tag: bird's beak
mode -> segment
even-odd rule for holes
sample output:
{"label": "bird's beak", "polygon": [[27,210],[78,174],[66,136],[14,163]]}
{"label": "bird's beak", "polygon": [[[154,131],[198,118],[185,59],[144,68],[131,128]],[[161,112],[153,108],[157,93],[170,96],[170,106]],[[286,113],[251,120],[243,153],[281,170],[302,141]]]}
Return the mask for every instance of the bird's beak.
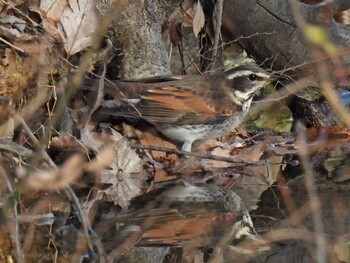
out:
{"label": "bird's beak", "polygon": [[285,75],[280,74],[276,73],[274,73],[270,75],[271,76],[266,79],[266,80],[270,82],[273,82],[286,80],[289,78]]}

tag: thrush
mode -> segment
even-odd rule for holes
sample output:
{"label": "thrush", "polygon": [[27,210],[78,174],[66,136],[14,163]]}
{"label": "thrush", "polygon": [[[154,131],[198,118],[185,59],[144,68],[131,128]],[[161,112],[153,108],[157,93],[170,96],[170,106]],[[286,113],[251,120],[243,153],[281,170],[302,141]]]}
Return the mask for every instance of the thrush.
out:
{"label": "thrush", "polygon": [[[228,245],[239,240],[254,240],[258,238],[253,225],[251,218],[240,197],[231,190],[226,190],[214,185],[202,184],[196,185],[180,184],[167,189],[160,189],[163,192],[149,193],[140,197],[133,201],[131,208],[127,211],[113,218],[102,220],[100,225],[95,228],[96,232],[109,247],[117,248],[133,234],[137,233],[137,237],[133,237],[136,245],[143,246],[167,246],[210,247],[218,245],[224,239],[231,240],[224,245]],[[127,247],[131,247],[129,243]]]}
{"label": "thrush", "polygon": [[[222,73],[209,75],[152,78],[132,81],[112,81],[104,83],[104,92],[116,99],[123,104],[113,108],[103,107],[102,113],[114,116],[122,116],[128,118],[140,118],[152,124],[168,138],[182,143],[182,150],[191,151],[193,142],[216,137],[239,126],[247,114],[254,95],[262,88],[268,84],[281,79],[281,75],[271,73],[256,65],[249,64],[239,66]],[[84,80],[83,88],[96,90],[99,84],[99,80]]]}

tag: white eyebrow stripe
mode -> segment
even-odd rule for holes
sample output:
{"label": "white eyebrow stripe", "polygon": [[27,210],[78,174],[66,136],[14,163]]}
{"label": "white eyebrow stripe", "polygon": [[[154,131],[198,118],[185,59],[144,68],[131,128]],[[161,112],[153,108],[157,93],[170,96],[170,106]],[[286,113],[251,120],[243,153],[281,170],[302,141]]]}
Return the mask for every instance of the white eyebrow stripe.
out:
{"label": "white eyebrow stripe", "polygon": [[267,78],[265,77],[270,77],[270,75],[262,73],[263,72],[256,72],[248,70],[244,70],[246,71],[239,71],[226,75],[227,79],[231,80],[237,77],[244,76],[248,76],[250,74],[254,74],[260,77]]}

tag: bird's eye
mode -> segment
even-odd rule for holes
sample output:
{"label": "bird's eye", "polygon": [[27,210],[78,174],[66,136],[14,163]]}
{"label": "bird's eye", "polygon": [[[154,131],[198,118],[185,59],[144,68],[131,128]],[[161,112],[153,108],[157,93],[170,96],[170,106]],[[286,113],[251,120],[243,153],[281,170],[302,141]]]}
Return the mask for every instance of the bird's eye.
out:
{"label": "bird's eye", "polygon": [[258,79],[258,76],[254,74],[251,74],[248,76],[249,80],[254,81]]}

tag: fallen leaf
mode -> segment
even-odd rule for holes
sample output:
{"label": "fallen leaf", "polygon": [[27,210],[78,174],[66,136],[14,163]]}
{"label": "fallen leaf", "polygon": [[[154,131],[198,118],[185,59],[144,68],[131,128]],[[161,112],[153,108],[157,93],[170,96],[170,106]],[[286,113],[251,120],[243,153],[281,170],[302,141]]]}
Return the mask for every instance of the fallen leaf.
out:
{"label": "fallen leaf", "polygon": [[196,11],[193,20],[193,31],[196,37],[198,37],[199,32],[201,31],[204,26],[205,21],[205,17],[202,6],[200,2],[200,1],[197,2]]}
{"label": "fallen leaf", "polygon": [[102,171],[100,176],[97,178],[100,183],[110,185],[110,186],[103,190],[99,190],[98,193],[100,199],[106,198],[121,206],[122,208],[126,208],[130,204],[130,200],[139,194],[144,183],[147,178],[147,175],[143,166],[144,164],[135,151],[130,148],[129,143],[123,136],[116,131],[112,129],[112,133],[111,138],[113,142],[113,147],[115,151],[115,157],[112,164],[109,168]]}
{"label": "fallen leaf", "polygon": [[345,25],[350,25],[350,11],[349,9],[344,11],[343,11],[335,15],[334,18],[338,23],[341,23]]}
{"label": "fallen leaf", "polygon": [[49,169],[41,169],[30,173],[26,180],[26,187],[39,191],[42,190],[46,191],[62,189],[76,181],[78,177],[82,174],[84,166],[84,162],[81,156],[76,153],[66,160],[60,167]]}
{"label": "fallen leaf", "polygon": [[85,147],[84,146],[76,137],[69,135],[63,134],[52,138],[50,142],[50,148],[54,148],[58,150],[67,151],[78,151],[83,153],[83,152],[87,153],[89,150],[89,148]]}
{"label": "fallen leaf", "polygon": [[23,20],[14,16],[13,16],[9,15],[11,16],[0,17],[0,29],[7,31],[19,38],[20,37],[22,36],[27,25],[27,23]]}
{"label": "fallen leaf", "polygon": [[186,13],[185,13],[183,18],[181,22],[182,26],[185,27],[192,27],[193,23],[193,19],[195,14],[194,6],[192,6],[188,9],[187,9]]}
{"label": "fallen leaf", "polygon": [[[124,123],[122,127],[123,129],[123,135],[127,138],[133,138],[139,140],[139,144],[146,145],[155,146],[167,148],[176,149],[176,145],[167,140],[162,137],[158,131],[156,131],[152,126],[150,129],[141,131],[137,129],[132,126],[125,124]],[[169,154],[163,151],[149,151],[151,157],[156,161],[164,161],[164,158],[174,161],[178,159],[178,156],[174,154]]]}
{"label": "fallen leaf", "polygon": [[69,6],[66,7],[62,14],[60,18],[60,24],[59,31],[64,42],[64,47],[68,55],[72,55],[91,45],[93,41],[93,36],[96,29],[98,25],[98,21],[96,5],[95,1],[75,0],[69,0]]}
{"label": "fallen leaf", "polygon": [[[211,151],[211,154],[216,156],[232,158],[235,162],[245,162],[249,163],[259,161],[259,160],[263,153],[264,143],[260,143],[249,147],[239,147],[234,148],[230,147],[224,148],[217,147]],[[208,166],[212,168],[221,168],[235,166],[235,163],[231,163],[223,161],[211,160],[210,159],[207,163]]]}
{"label": "fallen leaf", "polygon": [[57,22],[59,21],[64,11],[68,6],[68,1],[66,0],[59,0],[61,1],[53,0],[41,0],[40,3],[40,8],[41,10],[45,15],[47,19]]}
{"label": "fallen leaf", "polygon": [[92,160],[90,164],[88,165],[86,169],[88,172],[97,173],[101,172],[102,170],[107,168],[113,164],[113,160],[115,159],[115,152],[113,147],[111,146],[107,146],[105,147],[104,147],[96,157],[96,158]]}
{"label": "fallen leaf", "polygon": [[15,127],[15,123],[13,118],[11,117],[10,116],[7,120],[0,124],[0,138],[5,138],[11,140],[12,140],[14,132]]}
{"label": "fallen leaf", "polygon": [[178,45],[182,40],[182,32],[179,24],[173,23],[171,23],[169,27],[169,34],[170,40],[173,45]]}
{"label": "fallen leaf", "polygon": [[326,160],[324,164],[326,169],[329,173],[329,177],[333,182],[337,182],[338,183],[350,180],[350,164],[349,153],[343,153],[341,154],[337,154],[334,156],[332,156]]}
{"label": "fallen leaf", "polygon": [[350,238],[349,235],[340,235],[342,236],[338,236],[334,245],[333,244],[334,251],[338,259],[343,262],[349,262],[350,255],[350,251],[349,242]]}

